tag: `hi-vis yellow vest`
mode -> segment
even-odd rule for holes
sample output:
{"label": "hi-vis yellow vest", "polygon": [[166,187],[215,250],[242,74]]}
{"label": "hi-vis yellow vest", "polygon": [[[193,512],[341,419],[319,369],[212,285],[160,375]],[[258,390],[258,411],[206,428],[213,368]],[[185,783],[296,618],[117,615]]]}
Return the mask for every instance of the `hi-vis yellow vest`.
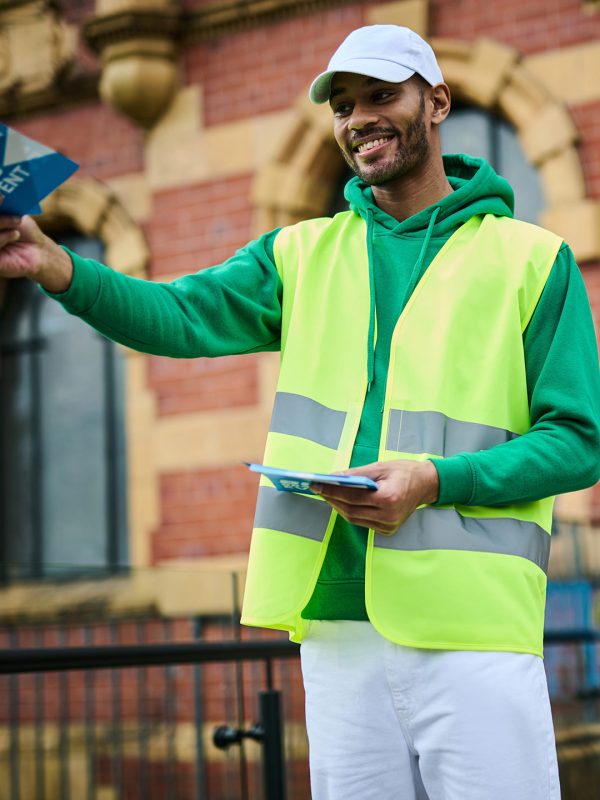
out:
{"label": "hi-vis yellow vest", "polygon": [[[562,240],[553,234],[527,223],[487,215],[473,217],[446,242],[421,279],[396,324],[392,340],[379,455],[379,460],[442,458],[499,446],[528,431],[530,423],[522,336],[542,292]],[[371,622],[382,635],[399,644],[425,648],[495,650],[542,654],[543,620],[553,497],[539,501],[500,507],[452,506],[419,508],[391,537],[369,532],[366,566],[366,607]],[[330,219],[311,220],[283,229],[275,240],[275,259],[283,284],[282,354],[280,375],[264,460],[269,466],[330,473],[348,467],[367,390],[367,358],[370,294],[366,223],[351,211]],[[320,498],[276,491],[265,477],[261,478],[242,615],[243,624],[289,630],[292,640],[301,641],[307,627],[300,614],[314,590],[337,514]]]}

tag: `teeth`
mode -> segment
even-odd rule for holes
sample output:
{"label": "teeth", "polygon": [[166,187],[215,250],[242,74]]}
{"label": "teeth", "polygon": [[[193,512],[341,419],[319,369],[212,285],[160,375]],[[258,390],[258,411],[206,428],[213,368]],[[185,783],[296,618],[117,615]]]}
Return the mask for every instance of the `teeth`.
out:
{"label": "teeth", "polygon": [[385,137],[360,144],[357,149],[357,152],[360,153],[373,149],[373,148],[381,145],[388,141],[390,137]]}

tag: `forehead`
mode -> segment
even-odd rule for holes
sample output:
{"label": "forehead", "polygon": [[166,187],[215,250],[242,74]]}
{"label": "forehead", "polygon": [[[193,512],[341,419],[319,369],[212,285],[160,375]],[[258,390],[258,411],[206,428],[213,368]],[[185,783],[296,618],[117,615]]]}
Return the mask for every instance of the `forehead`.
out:
{"label": "forehead", "polygon": [[331,83],[331,90],[330,95],[338,94],[341,92],[353,92],[368,88],[375,85],[399,85],[397,84],[391,84],[384,80],[355,73],[341,72],[336,72],[332,78]]}
{"label": "forehead", "polygon": [[372,78],[366,75],[359,75],[354,72],[336,72],[331,81],[331,88],[329,94],[329,99],[331,100],[341,94],[348,95],[356,95],[362,92],[368,91],[372,86],[387,86],[397,88],[408,84],[412,81],[412,77],[400,83],[392,83],[381,78]]}

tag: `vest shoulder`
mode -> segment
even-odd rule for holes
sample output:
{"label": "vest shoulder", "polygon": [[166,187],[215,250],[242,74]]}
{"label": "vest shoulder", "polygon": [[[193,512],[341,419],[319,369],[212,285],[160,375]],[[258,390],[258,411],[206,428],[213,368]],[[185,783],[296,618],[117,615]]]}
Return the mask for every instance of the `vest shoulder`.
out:
{"label": "vest shoulder", "polygon": [[487,224],[496,227],[501,234],[530,240],[536,242],[545,242],[551,245],[555,245],[564,241],[556,234],[538,225],[521,220],[503,216],[486,215],[485,219]]}
{"label": "vest shoulder", "polygon": [[304,220],[289,226],[283,227],[279,232],[276,238],[276,244],[292,241],[307,240],[312,241],[328,234],[336,234],[353,229],[363,230],[366,222],[357,214],[351,210],[338,213],[332,217],[321,217]]}

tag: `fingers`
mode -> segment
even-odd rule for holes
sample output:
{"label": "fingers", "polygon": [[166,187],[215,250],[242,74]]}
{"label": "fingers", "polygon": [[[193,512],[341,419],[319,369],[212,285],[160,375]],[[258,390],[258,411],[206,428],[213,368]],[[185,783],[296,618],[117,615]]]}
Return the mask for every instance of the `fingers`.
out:
{"label": "fingers", "polygon": [[18,228],[21,224],[23,219],[21,216],[9,215],[4,215],[0,212],[0,230],[14,229]]}
{"label": "fingers", "polygon": [[349,468],[338,473],[340,474],[351,476],[361,476],[368,477],[376,481],[385,477],[390,467],[390,462],[372,462],[372,463],[358,467]]}
{"label": "fingers", "polygon": [[378,502],[369,502],[377,492],[367,489],[338,486],[334,484],[315,484],[310,485],[311,490],[323,497],[327,502],[336,501],[347,503],[351,505],[377,507]]}
{"label": "fingers", "polygon": [[388,509],[365,505],[355,505],[323,497],[334,509],[350,523],[356,525],[374,529],[380,533],[388,535],[396,531],[402,520],[397,519],[396,515],[391,515]]}
{"label": "fingers", "polygon": [[19,231],[14,229],[6,230],[0,230],[0,249],[5,247],[16,242],[20,239],[20,235]]}

